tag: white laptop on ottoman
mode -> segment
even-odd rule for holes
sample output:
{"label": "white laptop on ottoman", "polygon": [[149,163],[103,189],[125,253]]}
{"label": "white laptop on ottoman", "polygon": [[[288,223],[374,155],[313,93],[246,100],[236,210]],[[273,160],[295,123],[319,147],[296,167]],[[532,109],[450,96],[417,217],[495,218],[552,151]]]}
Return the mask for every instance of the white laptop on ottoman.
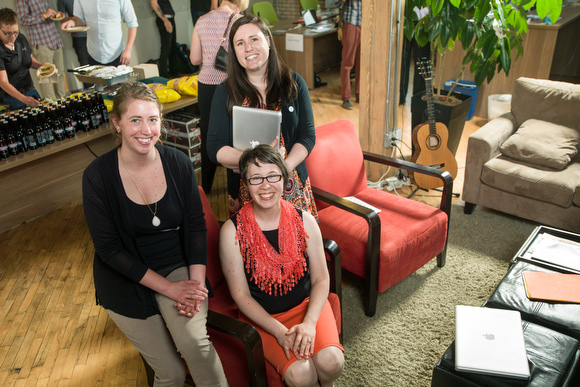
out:
{"label": "white laptop on ottoman", "polygon": [[479,373],[526,380],[530,378],[530,373],[523,332],[520,312],[516,311],[490,308],[456,305],[455,367],[456,371]]}

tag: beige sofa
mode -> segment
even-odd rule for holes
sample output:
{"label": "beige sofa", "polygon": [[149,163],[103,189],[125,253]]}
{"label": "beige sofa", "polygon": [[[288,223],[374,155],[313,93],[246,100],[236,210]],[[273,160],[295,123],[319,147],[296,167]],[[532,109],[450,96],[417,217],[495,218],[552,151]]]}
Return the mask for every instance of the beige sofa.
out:
{"label": "beige sofa", "polygon": [[513,90],[511,111],[491,121],[469,137],[467,151],[465,177],[462,197],[465,202],[464,213],[469,214],[479,205],[551,226],[580,233],[580,156],[578,152],[580,145],[580,86],[568,83],[526,78],[518,78]]}

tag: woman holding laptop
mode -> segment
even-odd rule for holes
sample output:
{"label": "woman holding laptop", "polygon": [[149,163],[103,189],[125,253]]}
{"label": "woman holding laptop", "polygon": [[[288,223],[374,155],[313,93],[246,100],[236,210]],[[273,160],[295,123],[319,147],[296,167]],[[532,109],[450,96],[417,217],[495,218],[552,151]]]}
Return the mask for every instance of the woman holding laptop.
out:
{"label": "woman holding laptop", "polygon": [[251,197],[239,177],[239,162],[242,152],[235,149],[232,142],[232,106],[243,106],[273,110],[282,112],[281,134],[279,138],[279,150],[286,162],[290,171],[290,176],[283,193],[284,198],[316,217],[317,215],[307,171],[304,161],[314,147],[315,141],[315,131],[313,114],[308,89],[302,77],[288,68],[278,56],[269,28],[259,17],[248,15],[237,19],[230,31],[228,56],[228,79],[218,87],[213,97],[209,127],[207,149],[210,159],[228,168],[228,188],[230,216],[234,216]]}

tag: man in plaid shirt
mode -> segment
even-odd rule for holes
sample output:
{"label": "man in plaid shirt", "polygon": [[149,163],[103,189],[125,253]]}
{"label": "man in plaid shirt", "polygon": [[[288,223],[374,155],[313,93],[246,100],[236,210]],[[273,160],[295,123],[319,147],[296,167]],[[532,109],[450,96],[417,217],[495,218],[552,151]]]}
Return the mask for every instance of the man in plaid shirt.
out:
{"label": "man in plaid shirt", "polygon": [[57,83],[43,83],[39,84],[40,93],[43,98],[60,98],[65,96],[64,77],[65,73],[62,46],[63,48],[63,41],[51,17],[56,16],[57,12],[50,8],[48,0],[16,0],[16,3],[20,21],[22,25],[26,26],[30,43],[32,47],[33,56],[41,63],[53,63],[56,67],[60,75]]}

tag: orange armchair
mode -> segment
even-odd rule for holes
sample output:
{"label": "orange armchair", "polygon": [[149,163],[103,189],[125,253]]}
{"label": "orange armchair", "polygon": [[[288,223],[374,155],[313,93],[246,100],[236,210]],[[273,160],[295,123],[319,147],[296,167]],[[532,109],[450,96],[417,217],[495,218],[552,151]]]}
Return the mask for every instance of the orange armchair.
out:
{"label": "orange armchair", "polygon": [[[445,263],[453,181],[449,173],[438,169],[362,151],[353,123],[343,119],[316,127],[316,145],[306,161],[320,219],[320,226],[323,237],[338,241],[342,257],[342,268],[364,279],[364,309],[367,316],[375,315],[378,294],[390,288],[414,272],[437,255],[437,266],[442,267]],[[443,191],[439,209],[434,207],[377,189],[367,187],[367,177],[364,165],[364,160],[441,178],[443,182]],[[345,198],[353,196],[379,209],[379,213]]]}
{"label": "orange armchair", "polygon": [[[220,357],[229,385],[258,387],[273,386],[285,386],[275,368],[264,359],[261,337],[253,326],[237,319],[238,315],[238,309],[231,296],[221,268],[219,253],[219,236],[220,226],[206,197],[201,187],[199,187],[206,221],[208,246],[207,268],[206,274],[211,284],[214,295],[209,301],[209,308],[207,320],[207,327],[210,338]],[[342,334],[341,330],[342,284],[340,256],[340,249],[334,241],[324,239],[324,247],[329,261],[330,283],[330,289],[329,300],[337,322],[338,331],[342,343]],[[154,380],[154,372],[143,358],[149,386],[153,386]],[[186,384],[195,386],[191,377],[187,375]]]}

